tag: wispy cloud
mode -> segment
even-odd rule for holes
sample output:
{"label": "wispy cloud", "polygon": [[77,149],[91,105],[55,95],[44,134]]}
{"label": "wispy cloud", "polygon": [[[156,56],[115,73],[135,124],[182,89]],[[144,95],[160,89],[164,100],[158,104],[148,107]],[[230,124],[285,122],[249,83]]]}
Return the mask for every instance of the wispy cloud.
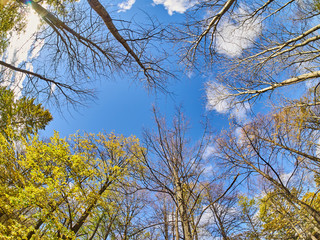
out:
{"label": "wispy cloud", "polygon": [[52,83],[51,82],[50,91],[50,96],[53,95],[54,92],[56,88],[56,84]]}
{"label": "wispy cloud", "polygon": [[289,180],[293,177],[293,172],[288,172],[290,173],[282,173],[280,176],[281,181],[286,185],[287,185]]}
{"label": "wispy cloud", "polygon": [[119,9],[118,12],[124,12],[131,9],[133,5],[136,1],[137,0],[128,0],[119,4],[118,5]]}
{"label": "wispy cloud", "polygon": [[214,110],[218,112],[219,113],[227,113],[232,108],[231,101],[229,97],[229,92],[226,87],[221,84],[220,84],[216,82],[212,81],[208,83],[207,82],[206,88],[207,104],[206,106],[207,110]]}
{"label": "wispy cloud", "polygon": [[228,89],[223,85],[219,83],[213,81],[206,83],[206,90],[207,102],[206,106],[207,110],[211,111],[213,110],[219,112],[217,113],[225,114],[229,114],[233,117],[239,122],[244,122],[247,118],[247,114],[250,109],[250,104],[246,102],[247,103],[241,104],[234,104],[234,99],[231,98]]}
{"label": "wispy cloud", "polygon": [[179,13],[183,13],[188,9],[196,4],[197,1],[193,0],[153,0],[154,4],[159,5],[157,4],[162,4],[168,12],[169,15],[171,15],[175,12]]}
{"label": "wispy cloud", "polygon": [[[2,60],[17,67],[24,65],[25,68],[32,71],[32,67],[31,60],[35,58],[39,55],[41,49],[44,43],[44,40],[36,40],[35,34],[37,33],[40,23],[40,18],[34,11],[30,9],[27,19],[26,27],[24,31],[20,33],[12,32],[10,38],[10,43],[5,53],[1,57]],[[16,98],[20,98],[23,85],[25,75],[21,73],[17,73],[3,67],[0,67],[0,70],[3,74],[1,85],[4,86],[9,86],[15,93]]]}
{"label": "wispy cloud", "polygon": [[231,57],[236,57],[241,55],[243,49],[247,48],[252,45],[252,44],[262,31],[261,18],[248,18],[248,7],[241,5],[234,14],[235,16],[226,20],[224,20],[218,29],[218,33],[216,37],[216,48],[217,52],[227,55]]}
{"label": "wispy cloud", "polygon": [[203,158],[206,160],[207,160],[214,154],[216,149],[215,150],[215,146],[211,145],[208,145],[205,150],[203,154]]}
{"label": "wispy cloud", "polygon": [[233,106],[230,113],[232,117],[234,117],[237,121],[242,123],[243,122],[247,120],[247,114],[251,107],[249,103],[247,102],[246,102],[242,104],[237,104]]}

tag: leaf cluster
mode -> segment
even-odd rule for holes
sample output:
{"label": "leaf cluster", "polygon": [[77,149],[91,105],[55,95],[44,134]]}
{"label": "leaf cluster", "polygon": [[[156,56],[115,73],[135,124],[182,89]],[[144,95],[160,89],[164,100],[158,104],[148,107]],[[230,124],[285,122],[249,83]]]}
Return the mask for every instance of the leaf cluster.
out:
{"label": "leaf cluster", "polygon": [[0,125],[1,129],[0,131],[2,134],[6,134],[4,130],[8,128],[12,129],[16,135],[20,134],[26,137],[29,134],[36,134],[39,130],[44,129],[47,124],[53,119],[49,111],[44,108],[41,103],[37,105],[34,98],[23,97],[17,100],[15,97],[14,91],[4,87],[0,87]]}

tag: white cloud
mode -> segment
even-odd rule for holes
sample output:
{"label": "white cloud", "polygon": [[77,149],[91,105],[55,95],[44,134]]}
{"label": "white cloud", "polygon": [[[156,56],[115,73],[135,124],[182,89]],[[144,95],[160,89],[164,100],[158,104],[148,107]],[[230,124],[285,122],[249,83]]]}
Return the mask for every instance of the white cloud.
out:
{"label": "white cloud", "polygon": [[[29,10],[29,14],[27,18],[27,21],[25,30],[19,34],[12,32],[10,38],[10,43],[5,53],[1,57],[2,60],[17,67],[24,64],[26,69],[32,71],[32,67],[31,60],[38,57],[40,51],[44,43],[44,40],[37,40],[36,42],[35,35],[40,24],[40,20],[38,14],[33,11],[34,10]],[[0,71],[2,71],[3,75],[1,85],[4,86],[9,86],[15,93],[15,97],[18,98],[21,96],[21,92],[23,87],[23,83],[25,76],[24,74],[12,71],[3,67],[0,67]]]}
{"label": "white cloud", "polygon": [[242,122],[246,120],[247,118],[247,113],[250,108],[250,104],[249,103],[239,104],[235,104],[233,103],[235,99],[232,99],[228,90],[225,86],[219,83],[212,81],[207,83],[206,88],[207,103],[206,106],[207,110],[214,110],[222,114],[231,114],[231,116],[235,118],[238,122]]}
{"label": "white cloud", "polygon": [[189,70],[187,70],[186,73],[187,77],[190,79],[195,75],[193,71]]}
{"label": "white cloud", "polygon": [[292,176],[293,172],[288,172],[290,173],[282,173],[280,176],[281,181],[285,184],[283,185],[287,185],[289,180],[293,177]]}
{"label": "white cloud", "polygon": [[124,12],[131,9],[136,0],[128,0],[119,4],[118,5],[119,9],[118,12]]}
{"label": "white cloud", "polygon": [[215,151],[215,147],[211,145],[210,145],[208,146],[207,146],[203,154],[203,158],[206,160],[213,155]]}
{"label": "white cloud", "polygon": [[239,122],[244,122],[247,118],[247,113],[250,108],[250,104],[247,102],[246,102],[242,104],[237,104],[232,107],[230,114]]}
{"label": "white cloud", "polygon": [[261,32],[262,31],[261,18],[255,18],[247,19],[248,7],[241,5],[238,9],[234,16],[230,19],[224,20],[218,28],[218,34],[216,37],[216,48],[217,52],[227,55],[231,57],[236,57],[241,55],[242,50],[252,45],[254,41]]}
{"label": "white cloud", "polygon": [[54,92],[56,88],[56,84],[52,83],[51,82],[50,91],[50,96],[53,95]]}
{"label": "white cloud", "polygon": [[[199,240],[218,240],[222,239],[217,232],[213,231],[212,233],[212,227],[217,225],[216,224],[215,219],[216,218],[214,212],[209,208],[204,211],[199,223],[199,227],[198,232]],[[237,209],[233,207],[231,208],[227,208],[219,203],[215,203],[214,205],[217,210],[220,211],[227,213],[226,219],[230,217],[233,218],[232,215],[238,213]]]}
{"label": "white cloud", "polygon": [[240,144],[240,145],[245,142],[246,137],[245,135],[242,127],[237,127],[234,131],[235,136],[237,140],[238,144]]}
{"label": "white cloud", "polygon": [[299,7],[305,9],[309,6],[313,4],[315,3],[313,3],[308,0],[297,0],[297,3]]}
{"label": "white cloud", "polygon": [[206,108],[209,110],[214,110],[218,112],[219,113],[227,113],[231,108],[231,101],[229,97],[229,92],[225,86],[216,82],[212,81],[212,82],[207,83],[206,90],[207,99],[207,103]]}
{"label": "white cloud", "polygon": [[199,237],[200,240],[215,240],[216,238],[208,231],[207,226],[215,225],[215,217],[213,213],[210,208],[209,208],[205,210],[200,220],[199,225],[198,233]]}
{"label": "white cloud", "polygon": [[[305,74],[316,71],[319,71],[319,67],[315,62],[311,61],[304,61],[297,64],[295,64],[296,68],[297,68],[298,74]],[[310,79],[312,80],[305,81],[305,85],[307,89],[314,88],[319,82],[319,80],[317,79]]]}
{"label": "white cloud", "polygon": [[211,181],[214,177],[215,172],[215,168],[211,165],[208,165],[204,167],[202,174],[203,179],[209,181]]}
{"label": "white cloud", "polygon": [[[312,183],[314,179],[313,173],[308,171],[305,171],[305,169],[300,169],[303,171],[297,170],[299,171],[293,171],[285,173],[281,173],[280,176],[280,178],[284,185],[288,186],[292,186],[297,184],[298,182],[300,185],[301,181]],[[313,188],[312,184],[304,186],[308,189]]]}
{"label": "white cloud", "polygon": [[175,12],[179,13],[183,13],[189,8],[195,5],[197,1],[193,0],[153,0],[154,4],[159,5],[157,4],[162,4],[168,12],[169,15],[171,15]]}

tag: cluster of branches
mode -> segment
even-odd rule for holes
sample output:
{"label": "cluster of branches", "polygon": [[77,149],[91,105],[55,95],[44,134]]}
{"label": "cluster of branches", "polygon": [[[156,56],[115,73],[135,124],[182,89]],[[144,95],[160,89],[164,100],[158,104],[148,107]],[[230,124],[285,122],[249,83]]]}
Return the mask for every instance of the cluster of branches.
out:
{"label": "cluster of branches", "polygon": [[[195,240],[219,236],[225,239],[320,239],[319,158],[319,115],[318,86],[316,81],[301,99],[293,101],[284,101],[281,108],[263,116],[258,116],[243,125],[235,125],[233,129],[223,132],[212,141],[206,135],[195,145],[186,137],[188,128],[182,113],[178,111],[171,126],[154,110],[156,131],[145,131],[142,145],[134,138],[125,138],[113,135],[76,135],[70,143],[56,135],[47,143],[37,139],[27,140],[21,136],[25,148],[18,152],[16,141],[8,140],[12,135],[10,128],[1,133],[1,168],[6,169],[1,176],[3,194],[0,199],[0,230],[3,235],[11,236],[96,239],[177,239]],[[270,93],[285,86],[300,86],[304,82],[317,79],[320,75],[318,70],[319,44],[319,1],[311,2],[289,0],[281,2],[272,0],[258,1],[217,0],[213,1],[200,1],[191,9],[184,29],[175,32],[174,39],[182,43],[182,58],[188,66],[195,67],[202,66],[221,67],[217,77],[209,86],[208,91],[217,92],[217,104],[227,100],[231,105],[255,100],[265,93]],[[138,37],[131,31],[127,32],[118,29],[104,6],[98,0],[90,0],[87,7],[95,12],[95,17],[89,17],[90,22],[70,12],[60,13],[61,20],[36,2],[30,1],[32,8],[41,15],[47,26],[38,36],[45,39],[49,58],[43,61],[42,72],[30,71],[3,61],[0,64],[6,68],[27,74],[32,91],[40,92],[38,81],[44,81],[47,91],[54,85],[69,100],[74,101],[66,90],[81,95],[88,92],[80,88],[78,76],[89,77],[96,72],[113,71],[117,68],[133,71],[138,69],[149,87],[163,87],[163,74],[169,74],[159,65],[162,59],[148,58],[144,53],[149,40],[162,35],[162,30],[155,25]],[[60,82],[61,68],[68,65],[69,82]],[[254,194],[247,196],[240,195],[246,182]],[[225,42],[239,40],[238,45],[233,43],[233,50],[224,48],[221,39]],[[28,124],[30,133],[36,132],[42,125]],[[222,31],[229,26],[240,35],[236,36]],[[13,2],[6,6],[21,9],[21,2]],[[10,116],[5,124],[24,117]],[[52,78],[45,75],[47,68],[51,70]],[[208,155],[211,143],[216,151]],[[246,36],[243,31],[254,32],[253,36]],[[50,121],[51,117],[46,113],[43,121]],[[9,29],[13,26],[9,20],[5,28]],[[212,163],[214,171],[207,170]],[[107,28],[110,34],[106,34],[103,28]],[[128,33],[126,39],[122,33]],[[200,16],[205,12],[207,17]]]}
{"label": "cluster of branches", "polygon": [[[260,238],[273,239],[283,238],[296,239],[319,239],[319,218],[320,214],[318,202],[319,194],[318,186],[319,166],[319,105],[313,105],[312,93],[300,100],[303,104],[288,102],[286,107],[262,116],[258,116],[249,123],[235,126],[236,129],[224,132],[216,139],[218,156],[225,167],[237,173],[261,183],[255,185],[261,193],[252,197],[256,202],[250,205],[257,207],[255,221],[260,221],[259,228],[251,227],[251,232]],[[310,106],[305,106],[309,99]]]}
{"label": "cluster of branches", "polygon": [[[259,188],[260,196],[255,195],[251,200],[243,198],[239,203],[243,208],[243,218],[247,219],[248,229],[237,235],[238,239],[246,238],[283,239],[319,239],[319,210],[318,199],[319,127],[318,114],[319,42],[319,1],[241,1],[227,0],[225,1],[201,1],[190,11],[185,28],[179,30],[180,37],[174,36],[174,40],[185,43],[181,49],[181,57],[188,67],[201,67],[200,72],[214,69],[217,73],[215,79],[207,85],[207,90],[210,104],[232,107],[237,104],[257,101],[264,93],[270,94],[291,85],[290,91],[281,91],[287,99],[298,98],[298,100],[284,100],[276,102],[278,109],[266,115],[255,117],[246,124],[236,125],[229,131],[223,132],[216,140],[217,159],[231,172],[245,176],[248,182],[260,183],[249,186]],[[205,70],[202,66],[209,66]],[[302,92],[304,96],[300,98]]]}
{"label": "cluster of branches", "polygon": [[[17,66],[11,62],[6,62],[6,58],[0,61],[4,78],[8,76],[5,72],[12,71],[20,74],[27,79],[24,83],[23,90],[26,95],[42,96],[42,98],[54,98],[59,105],[61,94],[69,103],[81,103],[88,97],[93,96],[92,88],[89,80],[100,77],[109,78],[115,73],[128,74],[135,80],[141,81],[148,89],[166,91],[166,80],[168,76],[174,76],[166,70],[162,64],[166,57],[164,52],[155,56],[154,48],[160,53],[159,43],[150,42],[151,38],[155,41],[161,39],[163,29],[149,18],[150,22],[141,27],[136,24],[122,20],[116,26],[106,7],[96,0],[81,3],[70,1],[65,1],[58,4],[54,1],[38,2],[37,1],[10,1],[4,5],[0,5],[1,11],[8,14],[4,15],[3,24],[1,31],[2,43],[1,53],[5,52],[10,39],[10,31],[22,32],[26,21],[28,8],[32,8],[43,20],[42,29],[36,33],[33,49],[39,44],[43,44],[41,51],[42,55],[33,62],[34,69],[28,69],[25,62]],[[4,79],[1,82],[6,82],[13,79]],[[42,6],[47,6],[48,10]]]}
{"label": "cluster of branches", "polygon": [[[184,29],[180,28],[180,36],[173,39],[183,44],[181,51],[181,57],[188,67],[197,67],[201,66],[200,71],[213,70],[218,73],[213,82],[208,85],[209,91],[217,92],[217,103],[228,100],[234,103],[241,103],[259,98],[265,93],[270,93],[285,86],[296,85],[302,82],[313,81],[318,78],[320,73],[318,68],[319,54],[319,41],[318,28],[319,10],[317,1],[295,1],[291,0],[280,2],[271,0],[263,1],[247,1],[228,0],[224,1],[201,1],[190,10]],[[203,65],[209,68],[203,69]]]}
{"label": "cluster of branches", "polygon": [[[184,28],[172,28],[173,38],[181,49],[182,60],[190,67],[201,67],[200,71],[207,71],[203,66],[222,68],[215,80],[215,84],[210,84],[210,91],[218,91],[222,84],[225,88],[224,94],[219,94],[220,102],[229,99],[236,103],[255,99],[264,93],[286,86],[296,84],[318,78],[320,73],[317,69],[317,64],[319,55],[318,36],[317,32],[319,28],[317,21],[319,13],[317,1],[311,3],[303,1],[289,1],[281,3],[274,1],[243,1],[228,0],[224,1],[200,1],[190,10]],[[142,80],[150,89],[165,89],[166,76],[173,76],[165,67],[166,53],[161,56],[154,56],[154,48],[159,45],[157,41],[163,37],[164,29],[160,24],[151,21],[148,27],[144,26],[139,29],[134,26],[116,26],[106,7],[95,0],[83,4],[66,2],[55,4],[51,1],[43,2],[50,5],[53,10],[49,11],[36,2],[28,0],[28,3],[43,19],[47,28],[39,34],[38,38],[45,39],[44,49],[47,55],[37,64],[37,69],[32,71],[5,61],[0,62],[4,69],[20,72],[28,78],[26,92],[46,93],[46,96],[55,96],[52,85],[71,102],[76,99],[73,94],[79,97],[92,94],[88,89],[87,79],[99,75],[108,76],[116,71],[131,73],[132,78]],[[2,40],[6,39],[5,33],[17,26],[17,30],[23,28],[21,13],[24,6],[24,1],[12,1],[1,7],[1,11],[10,10],[11,14],[6,17],[2,31]],[[224,43],[230,43],[229,48],[237,48],[237,50],[224,49]],[[245,33],[254,32],[253,36]]]}
{"label": "cluster of branches", "polygon": [[[44,109],[34,106],[33,102],[26,99],[20,103],[28,102],[30,109],[38,109],[35,114],[28,113],[24,116],[13,107],[5,111],[5,107],[13,103],[19,106],[20,102],[15,103],[12,91],[3,90],[3,95],[2,114],[3,130],[0,134],[0,166],[3,170],[0,178],[2,191],[0,198],[0,231],[3,236],[20,238],[105,239],[207,239],[211,237],[221,237],[225,239],[246,239],[250,238],[283,239],[318,239],[320,226],[319,171],[318,141],[319,137],[319,106],[313,105],[312,92],[299,101],[311,102],[310,106],[289,102],[287,107],[264,116],[257,117],[248,124],[223,132],[213,140],[206,135],[195,145],[187,137],[188,124],[179,110],[170,126],[155,110],[156,131],[145,131],[142,143],[133,137],[127,138],[113,134],[97,134],[73,135],[68,142],[57,134],[47,141],[41,141],[36,137],[31,137],[28,133],[35,133],[50,121],[50,116],[40,119],[38,112],[48,115]],[[11,127],[17,124],[14,119],[29,120],[22,135]],[[250,198],[243,195],[243,182],[247,182],[255,194]],[[209,155],[207,151],[211,145],[216,150]]]}
{"label": "cluster of branches", "polygon": [[[208,142],[204,137],[199,144],[192,147],[186,138],[187,124],[181,112],[177,113],[171,129],[155,111],[156,132],[146,131],[143,143],[134,137],[124,137],[113,134],[75,134],[67,140],[60,137],[57,133],[47,141],[41,141],[35,134],[51,120],[50,116],[39,119],[39,115],[47,115],[48,111],[37,105],[27,98],[14,103],[14,93],[10,90],[2,89],[3,94],[2,115],[1,122],[3,129],[0,133],[0,166],[2,170],[0,178],[1,183],[0,206],[0,232],[2,236],[29,239],[35,238],[50,239],[56,238],[67,239],[200,239],[204,236],[218,234],[220,230],[225,236],[233,228],[224,226],[221,219],[230,219],[224,215],[236,204],[236,195],[233,191],[238,176],[222,183],[217,175],[213,180],[206,177],[205,168],[204,152]],[[38,110],[33,114],[13,110],[25,101],[29,103],[29,108]],[[26,120],[26,128],[20,132],[15,127],[17,117],[21,121]],[[215,222],[203,221],[208,214],[214,218]],[[216,230],[208,230],[217,225]]]}
{"label": "cluster of branches", "polygon": [[[287,107],[264,116],[258,116],[249,123],[224,132],[213,139],[204,134],[203,138],[195,144],[188,139],[188,125],[181,111],[178,111],[171,125],[154,110],[156,127],[154,131],[145,131],[141,144],[135,137],[127,138],[113,134],[76,134],[67,141],[56,134],[49,140],[43,142],[27,133],[37,133],[51,118],[39,119],[39,113],[23,116],[20,111],[2,111],[2,119],[3,130],[0,134],[0,166],[3,171],[0,178],[2,193],[0,197],[0,231],[3,236],[22,238],[102,239],[205,239],[219,237],[226,239],[249,239],[254,238],[279,239],[318,239],[320,226],[319,169],[318,143],[319,135],[319,107],[312,105],[307,107],[297,102],[295,108],[290,101]],[[16,118],[21,121],[26,118],[28,126],[21,134],[13,128]],[[6,99],[9,105],[14,98],[12,91],[2,90]],[[243,183],[248,183],[252,193],[245,197]],[[46,110],[35,107],[33,102],[26,99],[31,108],[46,114]],[[312,91],[309,96],[305,96],[301,101],[312,101]],[[207,152],[213,147],[215,152]]]}

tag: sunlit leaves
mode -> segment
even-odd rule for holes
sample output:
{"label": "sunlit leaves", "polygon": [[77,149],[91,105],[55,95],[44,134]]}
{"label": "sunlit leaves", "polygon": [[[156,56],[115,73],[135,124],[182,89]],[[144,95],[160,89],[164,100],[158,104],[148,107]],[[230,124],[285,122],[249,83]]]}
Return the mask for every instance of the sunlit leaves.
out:
{"label": "sunlit leaves", "polygon": [[0,14],[1,18],[0,25],[0,54],[2,54],[8,45],[10,33],[11,31],[15,31],[20,32],[24,27],[25,14],[23,10],[24,9],[18,6],[21,5],[14,1],[10,1],[5,5],[1,5],[0,3]]}
{"label": "sunlit leaves", "polygon": [[[50,112],[43,107],[42,104],[36,104],[35,99],[31,98],[23,97],[19,99],[15,98],[14,92],[3,87],[0,87],[0,132],[5,135],[7,135],[10,128],[13,132],[12,134],[18,135],[21,134],[24,136],[37,133],[39,129],[44,129],[45,127],[52,119]],[[4,131],[6,128],[6,132]]]}
{"label": "sunlit leaves", "polygon": [[[125,180],[130,173],[141,170],[139,163],[139,156],[143,151],[135,137],[127,138],[113,134],[76,134],[67,140],[55,133],[48,142],[42,141],[35,137],[29,141],[21,139],[24,145],[23,153],[16,154],[10,143],[1,135],[0,140],[1,156],[0,168],[5,169],[1,176],[0,216],[0,231],[3,236],[13,237],[17,234],[21,237],[32,236],[44,236],[48,239],[54,239],[60,236],[73,238],[80,231],[84,234],[90,234],[81,229],[87,221],[92,214],[97,213],[96,208],[113,195],[110,190]],[[94,225],[93,230],[96,223],[91,218],[90,223]],[[13,229],[25,229],[18,233]]]}

